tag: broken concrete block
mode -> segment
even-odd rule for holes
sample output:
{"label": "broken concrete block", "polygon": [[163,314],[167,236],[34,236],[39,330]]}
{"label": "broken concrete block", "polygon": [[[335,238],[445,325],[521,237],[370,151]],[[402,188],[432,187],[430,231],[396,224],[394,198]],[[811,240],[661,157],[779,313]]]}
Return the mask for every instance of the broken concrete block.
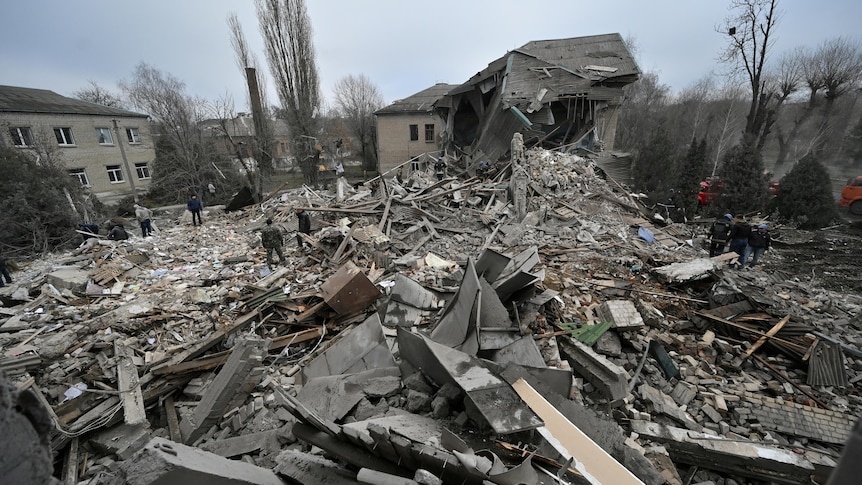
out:
{"label": "broken concrete block", "polygon": [[235,400],[244,401],[246,395],[256,386],[260,379],[262,371],[260,365],[264,357],[268,355],[268,348],[271,341],[253,337],[247,337],[242,339],[238,339],[225,365],[209,385],[201,401],[190,415],[180,423],[180,429],[185,443],[191,443],[198,439],[211,426],[221,421],[222,417],[232,406]]}
{"label": "broken concrete block", "polygon": [[141,450],[127,460],[118,464],[126,476],[126,482],[130,485],[150,485],[180,483],[205,483],[209,485],[283,485],[283,483],[272,471],[242,462],[228,459],[199,449],[160,438],[154,438]]}
{"label": "broken concrete block", "polygon": [[289,449],[281,452],[276,459],[277,465],[274,470],[278,474],[286,477],[297,483],[310,484],[355,485],[356,481],[353,478],[353,474],[345,467],[333,461],[320,456]]}
{"label": "broken concrete block", "polygon": [[[421,372],[416,372],[403,379],[403,384],[405,388],[414,390],[428,394],[433,393],[433,389],[424,377]],[[450,386],[460,390],[459,388],[453,384]]]}
{"label": "broken concrete block", "polygon": [[47,283],[52,285],[58,289],[66,289],[77,292],[83,293],[86,289],[89,278],[89,272],[78,268],[60,268],[48,274],[46,279]]}
{"label": "broken concrete block", "polygon": [[671,396],[678,405],[683,406],[687,405],[697,394],[697,390],[696,386],[680,381],[676,385],[671,393]]}
{"label": "broken concrete block", "polygon": [[598,310],[599,317],[604,321],[608,321],[613,322],[614,327],[622,329],[635,329],[644,326],[644,320],[632,302],[628,300],[611,300],[603,303]]}
{"label": "broken concrete block", "polygon": [[279,430],[268,430],[265,431],[204,443],[197,448],[199,448],[223,457],[229,458],[253,452],[263,448],[278,451],[280,447],[278,443],[278,434]]}
{"label": "broken concrete block", "polygon": [[558,339],[560,350],[573,369],[586,379],[610,399],[615,400],[624,398],[628,392],[627,388],[628,374],[623,368],[611,362],[595,352],[589,347],[576,340],[567,337]]}
{"label": "broken concrete block", "polygon": [[422,392],[409,389],[406,394],[407,400],[406,409],[411,412],[416,413],[426,412],[430,408],[431,400],[431,396]]}
{"label": "broken concrete block", "polygon": [[643,383],[637,390],[643,398],[652,405],[653,413],[663,414],[671,418],[690,429],[701,431],[702,427],[691,419],[687,414],[678,407],[672,398],[659,390]]}
{"label": "broken concrete block", "polygon": [[429,471],[419,468],[421,469],[417,469],[414,475],[414,480],[421,485],[442,485],[442,480],[435,475]]}
{"label": "broken concrete block", "polygon": [[371,398],[387,398],[399,393],[401,389],[401,379],[397,376],[383,376],[385,377],[380,377],[369,379],[362,384],[362,388],[365,395]]}
{"label": "broken concrete block", "polygon": [[125,460],[129,458],[147,444],[151,437],[151,431],[147,424],[128,425],[130,424],[121,424],[102,430],[91,438],[90,442],[98,448],[108,453],[115,454],[121,460]]}
{"label": "broken concrete block", "polygon": [[357,475],[357,481],[362,484],[381,485],[419,485],[416,481],[398,476],[380,472],[367,468],[362,468]]}
{"label": "broken concrete block", "polygon": [[537,345],[531,335],[520,338],[514,342],[496,351],[492,358],[493,361],[504,365],[508,363],[512,363],[532,367],[546,367],[546,364]]}

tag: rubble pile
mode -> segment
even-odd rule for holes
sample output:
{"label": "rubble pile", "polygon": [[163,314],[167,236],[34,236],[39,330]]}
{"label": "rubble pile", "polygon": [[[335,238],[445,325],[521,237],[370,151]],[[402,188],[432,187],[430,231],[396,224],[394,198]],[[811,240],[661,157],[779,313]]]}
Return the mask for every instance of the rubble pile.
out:
{"label": "rubble pile", "polygon": [[[862,377],[858,320],[862,299],[811,286],[771,267],[766,271],[728,269],[733,253],[709,259],[698,243],[698,224],[652,225],[651,214],[588,159],[555,151],[529,150],[522,166],[528,177],[526,212],[520,221],[505,166],[490,179],[449,177],[439,181],[429,173],[413,172],[406,179],[389,174],[353,188],[341,178],[331,190],[300,189],[276,192],[263,202],[230,213],[213,206],[204,212],[204,227],[193,228],[180,211],[156,210],[157,236],[118,242],[90,238],[79,250],[29,263],[0,294],[0,368],[11,382],[19,402],[46,410],[51,426],[40,426],[65,484],[178,483],[188,477],[220,483],[651,483],[825,483],[862,408],[856,384]],[[286,262],[268,269],[257,233],[269,217],[287,235]],[[295,235],[297,207],[313,212],[312,233]]]}

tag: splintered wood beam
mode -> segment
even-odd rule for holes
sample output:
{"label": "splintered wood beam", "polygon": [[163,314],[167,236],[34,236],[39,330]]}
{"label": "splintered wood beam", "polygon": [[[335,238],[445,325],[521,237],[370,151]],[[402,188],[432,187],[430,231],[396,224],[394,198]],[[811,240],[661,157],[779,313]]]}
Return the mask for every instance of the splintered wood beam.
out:
{"label": "splintered wood beam", "polygon": [[781,343],[799,351],[803,352],[807,349],[801,345],[789,341],[775,336],[767,336],[767,334],[758,330],[739,324],[711,314],[699,311],[695,311],[694,314],[711,320],[716,321],[748,333],[760,336],[766,336],[766,338]]}
{"label": "splintered wood beam", "polygon": [[170,439],[175,442],[182,443],[182,438],[179,426],[177,413],[172,395],[170,394],[164,398],[164,406],[166,418],[168,425]]}
{"label": "splintered wood beam", "polygon": [[117,374],[118,390],[123,404],[124,418],[125,423],[131,425],[141,424],[146,422],[146,412],[137,369],[133,362],[127,346],[115,339],[115,356],[118,360],[117,365]]}
{"label": "splintered wood beam", "polygon": [[390,211],[392,201],[392,197],[387,198],[387,199],[381,219],[378,225],[378,229],[383,232],[388,215]]}
{"label": "splintered wood beam", "polygon": [[759,338],[745,353],[742,357],[742,361],[743,360],[747,359],[771,337],[772,337],[783,328],[783,327],[790,319],[790,315],[787,315],[778,322],[764,335]]}
{"label": "splintered wood beam", "polygon": [[346,247],[352,239],[354,233],[357,228],[358,224],[354,224],[351,228],[347,236],[343,239],[334,255],[329,259],[334,263],[338,263]]}

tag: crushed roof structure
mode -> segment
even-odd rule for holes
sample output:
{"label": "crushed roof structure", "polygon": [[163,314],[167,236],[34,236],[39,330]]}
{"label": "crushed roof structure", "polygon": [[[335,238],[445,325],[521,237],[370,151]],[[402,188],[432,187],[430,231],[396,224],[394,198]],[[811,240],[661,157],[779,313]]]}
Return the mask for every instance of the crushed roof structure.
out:
{"label": "crushed roof structure", "polygon": [[458,85],[442,83],[438,83],[408,97],[395,101],[389,105],[375,112],[376,115],[387,114],[426,112],[432,112],[434,103]]}
{"label": "crushed roof structure", "polygon": [[459,87],[452,89],[435,104],[436,110],[445,121],[446,139],[443,144],[447,154],[457,159],[465,155],[470,163],[482,159],[495,162],[507,154],[512,134],[522,132],[526,146],[538,145],[547,148],[565,146],[582,146],[592,149],[597,145],[611,150],[616,126],[616,114],[623,100],[622,88],[638,79],[641,72],[621,36],[617,33],[565,39],[532,41],[494,61]]}

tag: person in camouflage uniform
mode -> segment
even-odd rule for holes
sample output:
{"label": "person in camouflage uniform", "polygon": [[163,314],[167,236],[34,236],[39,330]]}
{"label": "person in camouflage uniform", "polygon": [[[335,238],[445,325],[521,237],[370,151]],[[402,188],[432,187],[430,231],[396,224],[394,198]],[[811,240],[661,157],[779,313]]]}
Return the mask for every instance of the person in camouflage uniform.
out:
{"label": "person in camouflage uniform", "polygon": [[272,225],[272,219],[267,219],[266,222],[267,226],[261,231],[261,238],[263,247],[266,248],[266,255],[267,265],[272,269],[272,256],[274,251],[278,254],[279,260],[278,264],[280,265],[285,263],[285,257],[282,250],[283,240],[283,234],[278,228]]}

